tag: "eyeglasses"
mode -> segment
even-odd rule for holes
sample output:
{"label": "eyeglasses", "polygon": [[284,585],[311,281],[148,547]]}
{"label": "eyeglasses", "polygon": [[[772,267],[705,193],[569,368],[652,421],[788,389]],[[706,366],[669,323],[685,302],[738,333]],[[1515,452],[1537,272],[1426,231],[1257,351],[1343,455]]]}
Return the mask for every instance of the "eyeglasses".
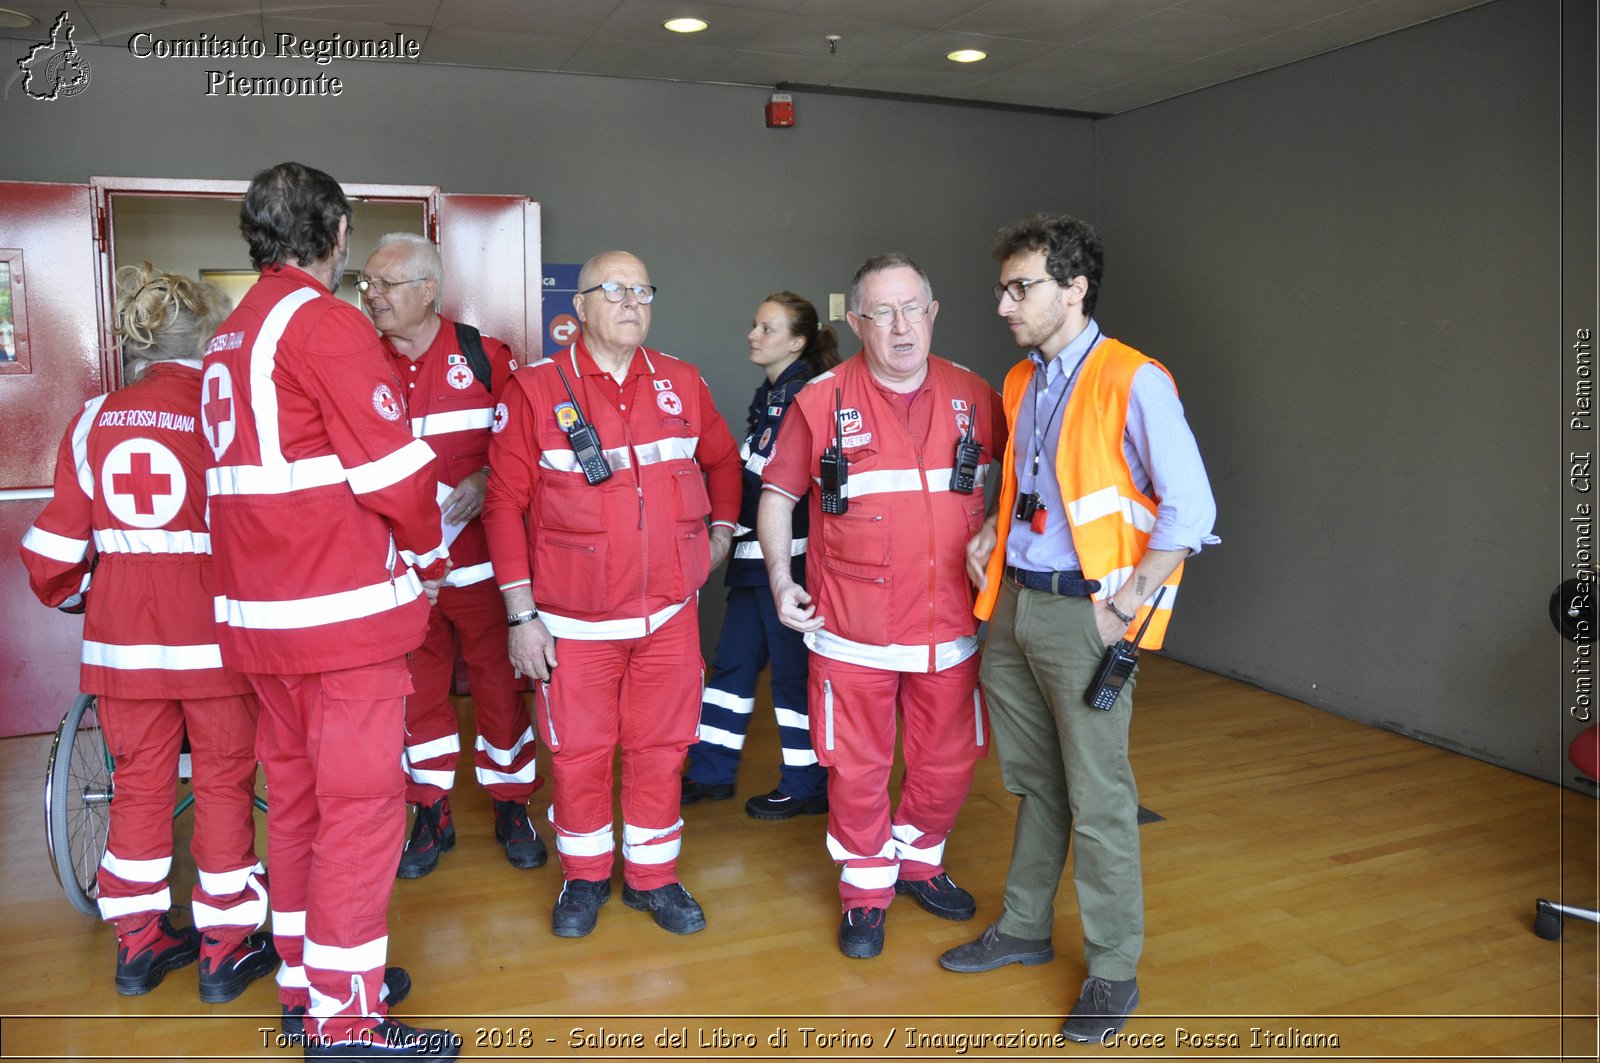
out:
{"label": "eyeglasses", "polygon": [[913,303],[898,307],[884,306],[870,312],[863,312],[858,315],[868,319],[878,328],[890,328],[898,314],[908,325],[917,324],[923,320],[929,308],[918,304]]}
{"label": "eyeglasses", "polygon": [[1040,283],[1050,282],[1061,283],[1052,277],[1023,280],[1014,280],[1002,285],[995,285],[992,290],[998,304],[1007,294],[1016,302],[1020,302],[1025,299],[1030,288]]}
{"label": "eyeglasses", "polygon": [[392,288],[402,285],[416,283],[430,278],[421,277],[404,280],[392,281],[380,278],[361,277],[355,284],[356,288],[363,293],[374,292],[380,295],[387,294]]}
{"label": "eyeglasses", "polygon": [[639,304],[648,304],[654,301],[657,290],[656,286],[639,284],[626,285],[616,282],[604,282],[579,292],[578,295],[586,295],[598,291],[602,293],[606,301],[613,303],[622,303],[630,292]]}

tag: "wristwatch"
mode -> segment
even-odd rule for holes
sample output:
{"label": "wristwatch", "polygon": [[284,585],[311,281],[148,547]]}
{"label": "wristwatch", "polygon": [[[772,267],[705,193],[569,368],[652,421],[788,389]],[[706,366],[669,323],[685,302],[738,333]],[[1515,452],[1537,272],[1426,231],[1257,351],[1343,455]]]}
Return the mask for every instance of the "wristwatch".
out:
{"label": "wristwatch", "polygon": [[537,609],[533,608],[528,610],[508,615],[507,620],[508,627],[513,627],[523,625],[531,622],[537,619],[539,615]]}

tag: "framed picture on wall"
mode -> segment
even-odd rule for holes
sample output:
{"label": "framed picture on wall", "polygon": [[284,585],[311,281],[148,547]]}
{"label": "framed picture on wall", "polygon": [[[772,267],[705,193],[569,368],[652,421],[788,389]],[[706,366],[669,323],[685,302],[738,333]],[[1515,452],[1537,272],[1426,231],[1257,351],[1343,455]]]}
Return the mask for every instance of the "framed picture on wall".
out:
{"label": "framed picture on wall", "polygon": [[[223,269],[200,269],[199,279],[217,285],[236,307],[259,276],[255,270]],[[347,270],[343,273],[337,297],[361,309],[359,294],[355,286],[359,276],[358,270]]]}
{"label": "framed picture on wall", "polygon": [[0,248],[0,374],[23,373],[31,372],[24,290],[23,253],[21,249]]}

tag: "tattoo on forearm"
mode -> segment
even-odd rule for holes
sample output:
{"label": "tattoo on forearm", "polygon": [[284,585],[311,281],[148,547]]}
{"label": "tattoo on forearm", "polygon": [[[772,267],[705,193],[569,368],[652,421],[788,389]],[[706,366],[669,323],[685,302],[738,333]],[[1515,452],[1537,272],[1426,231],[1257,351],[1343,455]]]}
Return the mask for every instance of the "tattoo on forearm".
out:
{"label": "tattoo on forearm", "polygon": [[1147,579],[1146,577],[1141,576],[1136,578],[1135,583],[1136,592],[1142,599],[1146,593]]}

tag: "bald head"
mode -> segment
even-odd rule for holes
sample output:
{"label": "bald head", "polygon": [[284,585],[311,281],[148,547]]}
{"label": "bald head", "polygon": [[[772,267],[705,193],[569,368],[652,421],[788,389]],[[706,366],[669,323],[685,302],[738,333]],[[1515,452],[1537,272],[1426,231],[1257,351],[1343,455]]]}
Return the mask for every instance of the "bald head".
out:
{"label": "bald head", "polygon": [[609,250],[597,254],[584,263],[580,270],[578,281],[579,290],[587,289],[608,279],[605,272],[613,266],[631,267],[648,274],[644,264],[638,257],[629,252],[621,250]]}
{"label": "bald head", "polygon": [[[625,365],[636,348],[644,343],[651,321],[651,308],[649,302],[642,302],[632,289],[650,287],[649,274],[643,262],[636,256],[625,251],[614,250],[600,253],[584,263],[579,275],[579,293],[574,296],[575,312],[582,325],[585,345],[592,355],[611,363]],[[591,289],[610,282],[623,289],[617,302],[609,300],[605,291]]]}

